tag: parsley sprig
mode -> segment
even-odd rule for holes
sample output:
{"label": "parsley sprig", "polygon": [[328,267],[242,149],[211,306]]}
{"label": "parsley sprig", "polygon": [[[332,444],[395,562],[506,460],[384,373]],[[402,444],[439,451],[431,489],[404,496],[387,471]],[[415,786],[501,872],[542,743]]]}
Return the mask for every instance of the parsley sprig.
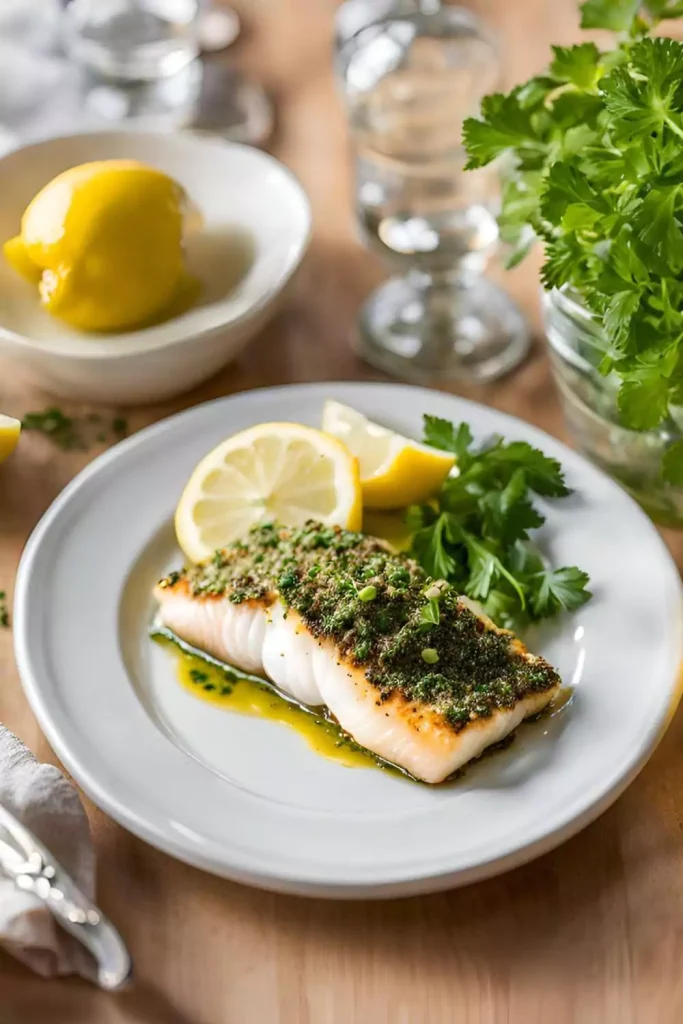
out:
{"label": "parsley sprig", "polygon": [[[557,499],[569,494],[559,463],[523,441],[506,442],[496,437],[480,447],[475,446],[470,428],[465,422],[457,426],[438,417],[424,416],[424,443],[455,454],[460,475],[448,477],[433,504],[411,507],[407,516],[413,529],[412,554],[432,578],[445,580],[480,603],[497,624],[517,628],[529,621],[551,617],[563,610],[574,610],[590,599],[587,574],[575,567],[549,568],[529,534],[546,520],[533,501],[533,495]],[[426,625],[439,619],[438,601],[427,592],[428,601],[421,616]]]}
{"label": "parsley sprig", "polygon": [[[581,5],[582,27],[608,29],[620,34],[613,49],[601,51],[592,41],[569,47],[555,46],[548,70],[508,93],[488,96],[483,102],[481,119],[467,119],[463,133],[472,169],[506,155],[500,236],[512,245],[511,266],[522,260],[537,237],[545,243],[544,285],[574,290],[603,325],[608,344],[599,369],[606,375],[613,372],[620,380],[618,403],[623,425],[640,431],[668,424],[670,407],[683,404],[683,43],[665,38],[651,38],[647,35],[662,19],[683,17],[683,1],[670,0],[589,0]],[[662,466],[666,480],[683,483],[683,441],[669,447]]]}

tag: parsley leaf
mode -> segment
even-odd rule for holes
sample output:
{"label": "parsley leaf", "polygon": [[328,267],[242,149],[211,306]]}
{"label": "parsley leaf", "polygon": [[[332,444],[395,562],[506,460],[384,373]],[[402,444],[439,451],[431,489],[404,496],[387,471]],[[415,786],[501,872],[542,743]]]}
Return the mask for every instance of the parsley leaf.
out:
{"label": "parsley leaf", "polygon": [[566,485],[560,464],[526,442],[517,441],[508,443],[499,442],[496,446],[481,453],[487,465],[505,473],[508,480],[517,469],[523,469],[526,482],[531,490],[540,495],[551,497],[562,497],[570,493]]}
{"label": "parsley leaf", "polygon": [[[631,430],[649,430],[666,420],[671,405],[679,405],[683,390],[683,41],[647,35],[661,19],[683,17],[683,0],[587,0],[581,5],[582,25],[621,33],[612,49],[601,50],[592,42],[570,47],[555,47],[547,71],[504,95],[496,94],[483,103],[481,117],[467,121],[464,136],[470,166],[476,167],[502,156],[503,182],[500,237],[511,246],[510,266],[522,260],[537,237],[546,250],[541,275],[544,287],[571,289],[603,330],[593,358],[601,373],[613,373],[620,383],[618,403],[622,423]],[[676,447],[662,463],[665,479],[678,478]],[[539,490],[525,466],[529,489],[548,496],[561,495],[561,489]]]}
{"label": "parsley leaf", "polygon": [[518,264],[528,253],[537,236],[535,225],[540,214],[539,172],[529,171],[503,183],[503,208],[498,219],[501,240],[513,248],[506,260],[506,267],[511,268]]}
{"label": "parsley leaf", "polygon": [[653,188],[642,201],[636,225],[641,239],[646,245],[651,246],[660,257],[677,273],[683,269],[683,234],[676,215],[676,209],[679,198],[680,185],[668,191],[658,188]]}
{"label": "parsley leaf", "polygon": [[552,46],[554,57],[549,69],[551,75],[560,81],[572,83],[582,88],[588,88],[594,84],[599,73],[600,52],[594,43],[585,43],[569,47]]}
{"label": "parsley leaf", "polygon": [[[469,426],[424,416],[424,442],[457,454],[460,475],[447,478],[432,504],[408,510],[407,520],[415,529],[411,552],[431,578],[444,579],[481,603],[496,623],[508,627],[536,618],[542,618],[583,603],[587,576],[549,570],[529,535],[546,520],[531,498],[535,494],[554,499],[569,495],[560,464],[526,442],[494,438],[476,446]],[[438,598],[433,598],[422,609],[420,627],[426,630],[439,621]]]}
{"label": "parsley leaf", "polygon": [[622,384],[618,394],[618,405],[620,414],[624,422],[635,429],[640,430],[654,429],[659,425],[666,414],[668,406],[668,393],[669,385],[666,379],[660,376],[652,376],[638,380],[627,380]]}
{"label": "parsley leaf", "polygon": [[522,612],[525,608],[525,595],[523,587],[514,575],[508,571],[503,562],[491,549],[479,541],[469,532],[463,531],[462,535],[468,551],[470,560],[470,577],[466,585],[466,593],[474,599],[487,598],[493,585],[502,579],[506,580],[517,593]]}
{"label": "parsley leaf", "polygon": [[455,561],[448,551],[445,542],[445,531],[449,516],[443,512],[432,525],[423,528],[414,535],[412,545],[416,557],[429,576],[438,579],[448,579],[454,574],[456,567]]}
{"label": "parsley leaf", "polygon": [[561,610],[573,611],[585,604],[592,596],[587,587],[589,580],[588,575],[575,567],[565,567],[554,570],[541,572],[531,578],[533,589],[531,596],[531,605],[534,615],[539,618],[550,616]]}
{"label": "parsley leaf", "polygon": [[463,136],[469,157],[467,168],[476,168],[489,162],[507,148],[525,144],[534,148],[540,147],[541,141],[532,122],[531,112],[520,103],[519,90],[514,90],[507,96],[500,94],[492,94],[482,101],[482,119],[467,118],[463,126]]}
{"label": "parsley leaf", "polygon": [[592,211],[596,218],[610,212],[610,208],[602,193],[595,189],[584,174],[574,165],[557,161],[550,169],[541,202],[541,212],[543,217],[550,221],[561,221],[571,206],[585,207]]}
{"label": "parsley leaf", "polygon": [[610,127],[616,137],[626,137],[632,141],[635,136],[653,135],[656,139],[666,127],[683,139],[683,129],[679,124],[677,92],[683,70],[683,46],[674,40],[659,38],[642,40],[632,48],[629,65],[616,68],[600,82],[600,90],[603,95],[606,109],[614,119]]}
{"label": "parsley leaf", "polygon": [[666,480],[675,486],[683,486],[683,440],[678,440],[670,445],[666,451],[663,458],[663,474]]}
{"label": "parsley leaf", "polygon": [[641,5],[641,0],[586,0],[581,6],[581,27],[587,29],[605,29],[616,32],[623,32],[630,29]]}
{"label": "parsley leaf", "polygon": [[[483,514],[482,532],[487,537],[500,538],[506,543],[528,538],[528,531],[539,527],[545,522],[545,518],[526,497],[527,487],[522,470],[518,471],[503,491],[492,490],[483,495],[480,500],[480,508]],[[510,497],[511,488],[517,485],[520,480],[522,489],[520,496],[511,501]]]}
{"label": "parsley leaf", "polygon": [[616,293],[611,297],[605,311],[604,320],[605,326],[617,342],[623,335],[628,333],[632,316],[640,305],[641,293],[636,290],[625,290]]}
{"label": "parsley leaf", "polygon": [[429,415],[423,417],[424,423],[424,442],[431,446],[451,453],[455,455],[459,465],[466,459],[468,450],[474,439],[468,424],[464,422],[460,423],[457,428],[450,421]]}

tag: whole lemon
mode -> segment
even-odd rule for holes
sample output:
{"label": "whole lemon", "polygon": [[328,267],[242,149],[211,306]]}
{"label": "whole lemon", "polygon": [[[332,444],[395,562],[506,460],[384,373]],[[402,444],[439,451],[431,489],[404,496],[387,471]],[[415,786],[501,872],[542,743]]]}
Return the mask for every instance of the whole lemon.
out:
{"label": "whole lemon", "polygon": [[120,331],[139,326],[160,316],[166,308],[176,305],[179,293],[187,293],[189,277],[184,266],[182,244],[187,197],[182,187],[165,173],[133,160],[107,160],[80,165],[58,175],[35,196],[22,217],[20,234],[4,244],[6,260],[23,276],[37,284],[42,305],[52,314],[84,331]]}

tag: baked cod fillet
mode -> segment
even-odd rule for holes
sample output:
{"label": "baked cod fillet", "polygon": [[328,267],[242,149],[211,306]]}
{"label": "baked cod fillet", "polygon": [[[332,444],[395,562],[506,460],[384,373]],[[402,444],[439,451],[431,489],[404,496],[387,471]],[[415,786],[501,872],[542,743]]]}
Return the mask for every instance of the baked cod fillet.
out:
{"label": "baked cod fillet", "polygon": [[[357,743],[427,783],[437,783],[511,733],[523,719],[541,712],[559,692],[560,678],[545,660],[531,654],[511,633],[500,630],[453,591],[433,586],[414,560],[390,553],[379,540],[310,522],[301,529],[281,528],[272,524],[255,527],[245,541],[216,552],[212,561],[171,574],[156,586],[160,623],[191,645],[244,671],[265,675],[294,700],[312,707],[323,706]],[[424,612],[435,592],[431,607],[432,623],[425,621]]]}

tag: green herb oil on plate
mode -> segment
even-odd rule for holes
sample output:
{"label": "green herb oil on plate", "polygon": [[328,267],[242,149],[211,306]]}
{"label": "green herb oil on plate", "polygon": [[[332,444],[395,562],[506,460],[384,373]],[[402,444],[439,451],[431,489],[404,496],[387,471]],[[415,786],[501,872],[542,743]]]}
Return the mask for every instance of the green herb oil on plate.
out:
{"label": "green herb oil on plate", "polygon": [[273,687],[253,676],[244,676],[196,650],[178,639],[170,630],[156,628],[152,633],[153,638],[174,653],[177,660],[177,676],[181,685],[195,697],[238,714],[275,721],[294,729],[316,753],[347,767],[377,767],[398,771],[355,743],[335,723],[280,696]]}

